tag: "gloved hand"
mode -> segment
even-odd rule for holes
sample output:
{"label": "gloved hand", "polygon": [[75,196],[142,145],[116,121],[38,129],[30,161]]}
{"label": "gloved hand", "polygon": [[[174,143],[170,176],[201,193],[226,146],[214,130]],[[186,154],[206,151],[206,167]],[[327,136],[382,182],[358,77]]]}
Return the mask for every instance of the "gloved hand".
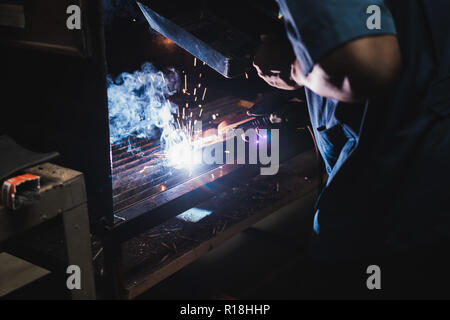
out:
{"label": "gloved hand", "polygon": [[285,34],[277,36],[273,35],[262,35],[261,38],[262,42],[255,54],[253,64],[256,69],[259,76],[270,85],[277,88],[287,90],[294,90],[302,87],[291,77],[291,69],[293,68],[296,58],[291,45]]}
{"label": "gloved hand", "polygon": [[307,109],[305,101],[306,100],[304,90],[288,91],[274,90],[274,91],[266,93],[258,98],[254,106],[247,110],[247,115],[258,118],[254,121],[258,121],[263,118],[273,124],[288,122],[292,123],[292,125],[299,125],[309,121],[308,109]]}
{"label": "gloved hand", "polygon": [[247,116],[260,117],[268,117],[273,115],[274,121],[270,121],[273,123],[278,123],[279,121],[275,119],[277,115],[279,115],[285,105],[290,101],[305,101],[304,90],[293,90],[289,91],[273,90],[262,95],[257,99],[255,103],[247,112]]}

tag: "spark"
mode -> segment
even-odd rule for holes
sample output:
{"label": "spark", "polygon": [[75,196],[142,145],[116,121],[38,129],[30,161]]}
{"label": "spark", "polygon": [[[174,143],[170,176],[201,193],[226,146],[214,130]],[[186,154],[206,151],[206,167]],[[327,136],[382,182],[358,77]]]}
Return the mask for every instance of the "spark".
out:
{"label": "spark", "polygon": [[143,169],[139,171],[139,173],[143,173],[148,169],[152,168],[154,166],[144,166],[144,168]]}
{"label": "spark", "polygon": [[[193,97],[194,101],[186,99],[184,104],[177,106],[176,114],[174,118],[174,122],[171,130],[166,132],[164,140],[164,151],[163,155],[165,159],[165,164],[176,169],[188,169],[191,176],[194,166],[200,163],[202,146],[204,142],[202,132],[195,127],[198,123],[197,119],[201,118],[203,110],[201,105],[197,105],[200,109],[198,115],[194,110],[198,99],[199,101],[202,93],[204,101],[207,89],[206,86],[201,94],[200,89],[202,85],[201,82],[196,85],[192,82],[193,91],[188,93],[188,85],[187,72],[183,70],[182,73],[184,76],[184,87],[181,88],[182,93]],[[197,58],[194,56],[194,67],[197,67]],[[202,73],[199,73],[197,77],[202,78]],[[192,102],[196,103],[192,106],[188,106]]]}
{"label": "spark", "polygon": [[201,150],[202,140],[201,135],[193,133],[192,121],[188,120],[187,126],[181,127],[172,131],[167,142],[168,144],[165,149],[165,154],[168,165],[177,169],[188,169],[190,173],[196,164],[201,163],[197,160],[201,159]]}
{"label": "spark", "polygon": [[[117,123],[113,121],[111,137],[112,142],[121,139],[125,134],[129,135],[128,131],[124,133],[124,128],[129,126],[142,136],[149,137],[153,135],[153,126],[158,127],[160,131],[161,151],[155,155],[162,160],[164,165],[174,168],[191,168],[198,163],[201,158],[197,155],[201,149],[201,142],[202,136],[194,126],[194,107],[186,112],[190,102],[186,101],[186,109],[183,104],[175,105],[166,98],[172,94],[167,85],[169,81],[168,75],[156,70],[151,64],[144,64],[141,70],[132,74],[124,73],[120,81],[112,81],[108,85],[108,99],[110,115],[110,124],[115,114],[126,115],[128,117],[121,117]],[[142,113],[140,109],[149,109],[151,114]],[[139,172],[143,175],[147,173],[147,166]],[[185,91],[187,91],[187,76],[184,72],[185,76]],[[165,190],[166,186],[160,185],[161,191]],[[129,125],[130,121],[126,118],[132,118],[134,122]],[[126,108],[127,113],[122,109]]]}
{"label": "spark", "polygon": [[207,89],[205,86],[204,91],[202,97],[202,101],[204,101]]}
{"label": "spark", "polygon": [[246,79],[249,79],[248,73],[246,71],[245,74]]}

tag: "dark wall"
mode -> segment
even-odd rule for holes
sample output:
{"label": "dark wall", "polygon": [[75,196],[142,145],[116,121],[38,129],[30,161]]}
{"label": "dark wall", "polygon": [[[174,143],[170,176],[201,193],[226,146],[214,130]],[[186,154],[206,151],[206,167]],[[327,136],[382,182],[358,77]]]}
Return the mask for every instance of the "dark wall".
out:
{"label": "dark wall", "polygon": [[84,27],[89,27],[92,56],[85,58],[81,58],[24,48],[2,47],[2,57],[0,61],[0,68],[4,82],[1,88],[1,98],[0,133],[5,133],[13,137],[20,144],[34,151],[58,151],[62,156],[56,161],[64,166],[82,171],[85,175],[88,194],[90,215],[93,222],[93,227],[97,230],[99,218],[104,215],[112,218],[112,202],[109,157],[109,135],[106,90],[106,67],[104,51],[104,39],[101,0],[90,0],[86,2],[87,19]]}

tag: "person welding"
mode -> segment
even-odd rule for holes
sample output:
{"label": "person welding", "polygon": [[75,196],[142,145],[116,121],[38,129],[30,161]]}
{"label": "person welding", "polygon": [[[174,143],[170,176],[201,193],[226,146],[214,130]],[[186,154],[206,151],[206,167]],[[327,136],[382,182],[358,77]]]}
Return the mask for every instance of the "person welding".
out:
{"label": "person welding", "polygon": [[[326,185],[317,202],[310,251],[314,262],[312,272],[317,274],[311,285],[318,290],[318,296],[347,297],[450,297],[450,245],[450,18],[450,2],[443,0],[345,0],[277,0],[286,28],[287,37],[270,35],[262,36],[262,43],[254,57],[254,65],[260,77],[272,86],[291,91],[304,86],[313,131],[328,174]],[[370,287],[370,265],[378,267],[381,286]]]}

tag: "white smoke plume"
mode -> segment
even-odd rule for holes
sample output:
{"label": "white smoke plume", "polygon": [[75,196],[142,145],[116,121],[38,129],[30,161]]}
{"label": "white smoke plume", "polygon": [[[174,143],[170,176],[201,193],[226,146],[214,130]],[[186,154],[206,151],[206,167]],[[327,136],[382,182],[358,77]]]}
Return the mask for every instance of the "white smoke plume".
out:
{"label": "white smoke plume", "polygon": [[[172,114],[176,112],[176,106],[167,99],[179,89],[179,74],[173,69],[169,69],[167,73],[160,72],[150,63],[145,63],[140,70],[131,73],[122,73],[115,81],[108,76],[108,87],[107,92],[108,98],[110,133],[110,138],[111,144],[119,142],[132,136],[139,138],[151,138],[160,133],[163,137],[167,135],[166,130],[173,131],[175,124]],[[154,129],[159,128],[159,132]]]}

